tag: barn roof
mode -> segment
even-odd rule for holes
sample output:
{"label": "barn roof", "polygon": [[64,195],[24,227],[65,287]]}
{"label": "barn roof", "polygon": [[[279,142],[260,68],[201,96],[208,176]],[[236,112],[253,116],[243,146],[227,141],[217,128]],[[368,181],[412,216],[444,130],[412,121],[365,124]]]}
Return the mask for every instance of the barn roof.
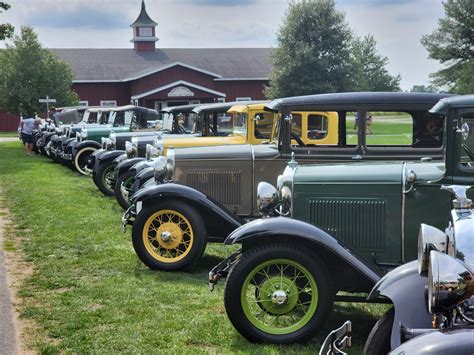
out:
{"label": "barn roof", "polygon": [[215,80],[252,80],[267,80],[271,69],[270,58],[271,48],[163,48],[152,52],[138,52],[133,49],[52,49],[61,59],[70,65],[75,77],[75,82],[117,82],[134,80],[168,68],[175,65],[179,65],[203,72],[215,77]]}

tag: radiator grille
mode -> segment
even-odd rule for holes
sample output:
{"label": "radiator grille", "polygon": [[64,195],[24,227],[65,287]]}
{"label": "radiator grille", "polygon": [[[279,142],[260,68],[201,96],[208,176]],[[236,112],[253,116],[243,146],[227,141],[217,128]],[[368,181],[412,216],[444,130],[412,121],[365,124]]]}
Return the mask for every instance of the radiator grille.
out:
{"label": "radiator grille", "polygon": [[192,187],[212,197],[221,203],[227,206],[238,206],[241,202],[241,169],[230,170],[210,169],[189,169],[187,176],[187,185]]}
{"label": "radiator grille", "polygon": [[310,200],[310,218],[312,223],[324,228],[348,245],[358,250],[383,251],[385,245],[384,241],[385,229],[385,200],[361,199],[355,200]]}

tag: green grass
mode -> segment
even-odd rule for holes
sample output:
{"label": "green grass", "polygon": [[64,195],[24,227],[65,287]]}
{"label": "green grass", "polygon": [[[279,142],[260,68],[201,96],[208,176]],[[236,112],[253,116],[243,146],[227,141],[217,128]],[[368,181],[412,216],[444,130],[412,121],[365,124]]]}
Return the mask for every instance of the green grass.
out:
{"label": "green grass", "polygon": [[0,137],[18,137],[18,136],[17,132],[0,132]]}
{"label": "green grass", "polygon": [[89,178],[81,176],[42,157],[26,157],[19,142],[0,143],[0,185],[2,193],[0,204],[9,208],[18,227],[14,236],[11,232],[4,248],[13,250],[13,238],[20,237],[25,259],[34,264],[35,272],[22,285],[20,310],[22,318],[34,320],[38,326],[38,331],[28,334],[27,341],[37,352],[50,353],[70,352],[79,353],[142,353],[171,352],[254,353],[258,352],[313,353],[317,351],[321,340],[329,331],[348,319],[353,321],[353,353],[360,353],[367,335],[376,320],[387,307],[380,305],[356,304],[336,304],[334,313],[318,336],[307,344],[282,346],[266,344],[251,344],[237,333],[227,318],[223,303],[223,282],[211,294],[207,287],[207,273],[219,260],[229,254],[229,248],[218,244],[209,245],[204,258],[193,273],[151,271],[139,261],[132,248],[129,231],[125,236],[120,231],[121,210],[113,198],[104,197]]}

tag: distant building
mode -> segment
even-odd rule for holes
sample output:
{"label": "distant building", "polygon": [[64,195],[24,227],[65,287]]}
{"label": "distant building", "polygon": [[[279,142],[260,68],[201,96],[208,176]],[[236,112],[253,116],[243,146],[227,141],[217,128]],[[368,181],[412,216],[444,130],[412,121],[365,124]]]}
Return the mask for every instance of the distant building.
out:
{"label": "distant building", "polygon": [[131,41],[134,45],[134,49],[52,49],[59,57],[70,65],[74,74],[73,89],[79,94],[82,105],[123,105],[131,103],[157,109],[164,107],[192,103],[203,103],[255,99],[264,99],[263,90],[268,83],[268,78],[271,68],[269,60],[271,48],[156,48],[157,39],[155,30],[157,23],[151,19],[146,10],[144,1],[142,0],[140,15],[131,25],[133,36]]}

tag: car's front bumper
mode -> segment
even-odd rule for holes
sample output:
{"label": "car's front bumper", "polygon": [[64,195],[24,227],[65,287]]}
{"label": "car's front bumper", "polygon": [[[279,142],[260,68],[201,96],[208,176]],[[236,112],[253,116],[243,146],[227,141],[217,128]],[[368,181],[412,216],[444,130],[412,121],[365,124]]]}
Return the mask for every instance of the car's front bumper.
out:
{"label": "car's front bumper", "polygon": [[136,214],[136,208],[135,204],[132,204],[124,213],[122,217],[122,221],[121,228],[123,233],[126,233],[126,226],[129,225],[133,225],[134,220],[135,222]]}

